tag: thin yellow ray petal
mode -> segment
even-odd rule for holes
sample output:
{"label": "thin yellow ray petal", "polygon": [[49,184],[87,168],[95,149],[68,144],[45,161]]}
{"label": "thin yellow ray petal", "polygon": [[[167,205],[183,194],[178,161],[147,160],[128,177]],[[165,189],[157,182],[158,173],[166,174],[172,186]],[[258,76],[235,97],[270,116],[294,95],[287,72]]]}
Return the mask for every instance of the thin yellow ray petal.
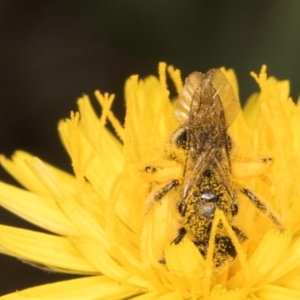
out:
{"label": "thin yellow ray petal", "polygon": [[[299,292],[300,288],[300,279],[299,275],[297,275],[292,279],[293,280],[287,282],[287,283],[284,284],[284,287],[296,290],[298,290]],[[299,274],[299,272],[297,273]]]}
{"label": "thin yellow ray petal", "polygon": [[[256,250],[252,256],[248,261],[250,269],[253,275],[253,284],[260,281],[262,276],[266,276],[267,272],[275,267],[282,259],[286,255],[291,242],[292,237],[290,233],[281,234],[273,230],[268,232],[258,246]],[[274,251],[274,245],[276,245],[276,251]]]}
{"label": "thin yellow ray petal", "polygon": [[179,244],[175,245],[174,243],[166,245],[165,250],[166,265],[168,270],[170,274],[175,275],[178,282],[176,285],[178,290],[187,291],[194,291],[195,287],[199,289],[199,279],[202,279],[204,274],[204,260],[195,246],[189,239],[184,238]]}
{"label": "thin yellow ray petal", "polygon": [[101,243],[101,244],[104,249],[108,249],[108,242],[106,233],[94,217],[90,214],[83,208],[71,198],[62,198],[58,200],[60,206],[62,210],[65,214],[75,225],[82,234],[84,236],[89,236]]}
{"label": "thin yellow ray petal", "polygon": [[0,183],[0,205],[10,211],[24,219],[34,224],[57,234],[66,235],[77,235],[79,232],[72,222],[71,223],[62,212],[53,199],[48,198],[41,196],[32,193],[1,182]]}
{"label": "thin yellow ray petal", "polygon": [[125,159],[128,164],[138,162],[142,159],[148,159],[157,153],[164,143],[168,134],[170,134],[170,129],[174,128],[175,121],[172,110],[172,105],[168,98],[169,91],[166,88],[165,77],[163,67],[165,65],[160,65],[161,80],[157,80],[153,75],[143,80],[138,81],[138,76],[133,76],[126,82],[125,91],[125,96],[127,100],[127,112],[125,122],[125,138],[124,149]]}
{"label": "thin yellow ray petal", "polygon": [[[27,189],[36,193],[47,197],[51,195],[49,193],[32,172],[26,163],[34,158],[34,156],[30,154],[23,151],[16,151],[13,155],[11,159],[8,159],[4,156],[0,155],[0,160],[2,165],[15,179]],[[75,184],[75,178],[71,175],[51,165],[44,162],[47,167],[60,181],[66,191],[73,191]]]}
{"label": "thin yellow ray petal", "polygon": [[[130,169],[125,172],[122,172],[116,179],[112,187],[107,208],[107,213],[106,217],[107,223],[107,232],[112,232],[114,227],[118,225],[121,221],[122,231],[125,232],[130,232],[130,238],[135,239],[130,241],[134,244],[138,243],[137,242],[139,233],[141,229],[142,213],[142,204],[144,200],[139,188],[142,184],[141,179]],[[123,240],[127,236],[120,236],[120,239]],[[112,239],[113,237],[111,234],[110,236]],[[126,227],[123,225],[126,224]]]}
{"label": "thin yellow ray petal", "polygon": [[[107,117],[108,119],[111,123],[117,135],[120,139],[123,143],[124,141],[124,136],[125,134],[123,126],[121,124],[117,118],[116,118],[111,110],[109,110],[107,114]],[[104,107],[104,98],[101,93],[100,91],[95,91],[95,95],[101,106]]]}
{"label": "thin yellow ray petal", "polygon": [[101,243],[104,249],[108,249],[108,243],[105,231],[101,227],[95,218],[78,203],[75,200],[71,195],[66,195],[63,191],[63,189],[60,184],[56,179],[45,167],[41,161],[36,158],[31,161],[31,165],[34,171],[46,187],[51,191],[59,206],[64,213],[72,223],[76,226],[83,236],[89,236],[95,239]]}
{"label": "thin yellow ray petal", "polygon": [[[143,269],[142,265],[141,260],[137,259],[130,250],[125,249],[125,248],[118,245],[117,249],[115,250],[116,252],[115,256],[118,257],[119,261],[125,266],[128,268],[136,269],[137,270],[141,270]],[[134,249],[135,251],[137,250],[135,249]]]}
{"label": "thin yellow ray petal", "polygon": [[156,299],[160,300],[181,300],[185,299],[180,293],[179,291],[173,291],[175,292],[171,292],[167,294],[161,296]]}
{"label": "thin yellow ray petal", "polygon": [[153,289],[152,285],[146,280],[139,276],[132,274],[114,260],[98,243],[93,240],[86,238],[87,239],[73,240],[72,241],[75,246],[83,255],[90,263],[102,273],[107,276],[119,282],[129,284],[143,288],[149,291]]}
{"label": "thin yellow ray petal", "polygon": [[[87,129],[80,130],[79,115],[73,116],[71,120],[67,120],[59,123],[59,130],[61,138],[70,156],[71,156],[73,168],[76,175],[87,178],[94,188],[96,188],[102,198],[108,199],[110,190],[115,178],[120,172],[123,166],[123,157],[121,151],[120,144],[119,146],[111,139],[112,134],[107,129],[103,129],[103,137],[99,141],[99,137],[94,140],[101,142],[100,146],[90,137],[82,131]],[[88,131],[95,131],[95,128],[92,128]]]}
{"label": "thin yellow ray petal", "polygon": [[257,120],[259,116],[259,107],[257,104],[259,100],[259,93],[254,93],[249,97],[244,106],[243,110],[246,122],[249,127],[250,128],[254,128],[257,123]]}
{"label": "thin yellow ray petal", "polygon": [[276,284],[283,284],[289,280],[294,278],[294,277],[300,273],[300,239],[297,239],[290,247],[286,256],[284,260],[277,267],[272,273],[272,275],[271,280],[276,282]]}
{"label": "thin yellow ray petal", "polygon": [[157,267],[161,264],[159,262],[164,258],[164,248],[166,244],[170,244],[178,234],[178,230],[179,226],[177,217],[176,212],[174,206],[173,197],[177,195],[174,191],[169,193],[161,203],[152,203],[146,204],[150,207],[153,206],[149,211],[144,218],[143,225],[143,231],[141,237],[141,249],[143,260],[153,266]]}
{"label": "thin yellow ray petal", "polygon": [[228,290],[224,289],[221,285],[215,285],[211,292],[209,300],[220,300],[218,299],[224,300],[239,300],[244,299],[244,291],[239,289],[232,290]]}
{"label": "thin yellow ray petal", "polygon": [[171,65],[167,67],[167,70],[175,86],[177,93],[179,94],[182,89],[183,85],[183,83],[181,77],[181,73],[179,69],[176,69]]}
{"label": "thin yellow ray petal", "polygon": [[51,266],[75,271],[79,273],[90,274],[97,273],[97,270],[77,252],[67,238],[41,233],[23,229],[0,225],[0,245],[7,251],[9,251],[11,255],[23,260],[27,260],[42,265],[51,267]]}
{"label": "thin yellow ray petal", "polygon": [[147,293],[131,298],[133,299],[131,300],[154,300],[158,299],[158,298],[161,294],[159,292],[155,291]]}
{"label": "thin yellow ray petal", "polygon": [[165,254],[167,267],[169,271],[178,276],[187,279],[192,279],[197,271],[197,276],[201,277],[201,272],[204,273],[203,266],[204,268],[204,260],[200,253],[193,243],[188,239],[184,238],[179,244],[175,245],[174,243],[168,244],[165,248]]}
{"label": "thin yellow ray petal", "polygon": [[296,300],[300,299],[300,291],[295,290],[279,286],[268,284],[269,285],[265,285],[259,290],[254,293],[257,297],[258,299],[267,300]]}
{"label": "thin yellow ray petal", "polygon": [[[99,128],[100,124],[100,119],[96,114],[87,96],[83,98],[79,99],[78,104],[80,115],[80,129],[86,137],[91,146],[95,149],[99,149],[99,148],[107,154],[111,154],[118,162],[122,162],[123,160],[122,145],[118,139],[106,128],[102,126]],[[95,130],[97,127],[101,130]],[[98,95],[97,91],[95,95]]]}
{"label": "thin yellow ray petal", "polygon": [[140,292],[137,288],[130,286],[119,284],[104,276],[94,276],[90,277],[82,278],[53,283],[31,288],[4,296],[0,297],[1,300],[23,300],[27,299],[58,300],[58,299],[65,300],[97,300],[124,299],[139,293]]}
{"label": "thin yellow ray petal", "polygon": [[36,193],[40,195],[50,196],[50,194],[40,182],[32,172],[26,163],[26,160],[32,158],[32,156],[23,155],[23,153],[19,151],[14,153],[11,159],[9,159],[2,155],[0,157],[0,161],[3,168],[21,184],[27,189]]}

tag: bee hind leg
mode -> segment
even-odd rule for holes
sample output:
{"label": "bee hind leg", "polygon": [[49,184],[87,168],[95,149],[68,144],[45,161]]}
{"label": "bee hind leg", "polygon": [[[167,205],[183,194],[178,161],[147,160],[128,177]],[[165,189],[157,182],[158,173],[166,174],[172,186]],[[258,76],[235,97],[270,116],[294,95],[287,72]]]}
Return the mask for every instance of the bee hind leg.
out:
{"label": "bee hind leg", "polygon": [[272,211],[268,205],[261,200],[248,189],[244,188],[242,188],[241,191],[255,206],[255,207],[269,218],[271,219],[271,220],[279,229],[283,230],[283,226],[281,221],[280,220]]}
{"label": "bee hind leg", "polygon": [[174,239],[172,243],[174,243],[176,245],[180,243],[183,238],[186,234],[187,233],[185,228],[184,227],[180,227],[182,228],[179,228],[178,232],[178,236]]}
{"label": "bee hind leg", "polygon": [[[178,236],[173,240],[171,244],[175,243],[174,244],[176,245],[179,244],[185,235],[186,233],[186,231],[184,227],[181,227],[178,231]],[[165,263],[166,265],[166,260],[167,259],[163,258],[158,261],[159,263],[164,265]]]}
{"label": "bee hind leg", "polygon": [[244,242],[247,238],[247,236],[238,228],[234,226],[231,226],[232,230],[233,230],[237,237],[240,242]]}

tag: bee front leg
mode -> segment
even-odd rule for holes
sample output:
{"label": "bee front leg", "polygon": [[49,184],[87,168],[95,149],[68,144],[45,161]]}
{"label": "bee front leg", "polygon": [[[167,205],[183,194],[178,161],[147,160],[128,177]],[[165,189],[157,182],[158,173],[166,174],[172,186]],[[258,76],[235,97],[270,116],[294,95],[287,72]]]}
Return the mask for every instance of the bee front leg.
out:
{"label": "bee front leg", "polygon": [[170,191],[174,188],[179,185],[179,181],[177,180],[173,180],[167,184],[154,194],[154,199],[155,201],[159,201]]}
{"label": "bee front leg", "polygon": [[168,193],[174,189],[180,184],[178,180],[176,179],[173,180],[168,183],[168,184],[160,186],[159,188],[152,191],[148,197],[146,202],[145,205],[145,210],[146,214],[155,204],[155,203],[160,202]]}

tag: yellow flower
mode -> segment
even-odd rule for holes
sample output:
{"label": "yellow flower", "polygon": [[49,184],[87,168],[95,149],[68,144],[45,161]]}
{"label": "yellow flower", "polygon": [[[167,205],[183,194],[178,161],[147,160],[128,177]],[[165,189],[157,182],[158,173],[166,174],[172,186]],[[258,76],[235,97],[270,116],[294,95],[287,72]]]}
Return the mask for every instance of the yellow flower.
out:
{"label": "yellow flower", "polygon": [[[288,81],[280,82],[273,78],[267,78],[264,66],[259,76],[252,74],[259,85],[261,91],[251,96],[244,110],[240,112],[228,130],[233,144],[230,159],[232,166],[232,177],[238,186],[247,187],[267,203],[268,212],[262,213],[243,195],[239,195],[239,211],[238,226],[247,234],[247,241],[240,243],[231,235],[238,256],[221,269],[217,269],[209,259],[204,259],[190,237],[186,236],[178,243],[172,243],[178,234],[179,223],[177,202],[178,190],[171,190],[158,201],[153,200],[166,183],[181,176],[185,164],[168,158],[172,151],[169,146],[170,136],[179,126],[173,115],[173,103],[170,99],[166,81],[166,64],[159,64],[159,79],[152,76],[139,81],[137,76],[133,76],[127,81],[125,89],[127,112],[124,129],[111,112],[111,105],[114,97],[96,91],[96,97],[102,108],[101,116],[97,117],[86,95],[78,101],[79,113],[71,113],[70,119],[59,122],[59,132],[64,145],[70,155],[74,172],[74,176],[56,168],[25,152],[17,151],[11,160],[1,156],[2,166],[24,186],[25,190],[0,182],[0,205],[27,220],[53,233],[49,234],[0,225],[0,252],[58,272],[63,272],[90,276],[32,288],[1,297],[1,299],[182,299],[300,299],[300,200],[300,189],[296,180],[300,166],[300,133],[298,129],[300,121],[299,107],[288,98],[289,88]],[[183,89],[179,71],[169,67],[168,71],[177,91]],[[237,95],[238,91],[234,71],[222,69]],[[270,210],[283,222],[277,226],[272,223]],[[105,127],[107,119],[113,125],[118,139]],[[222,219],[222,210],[215,214]],[[208,249],[208,257],[213,253]]]}

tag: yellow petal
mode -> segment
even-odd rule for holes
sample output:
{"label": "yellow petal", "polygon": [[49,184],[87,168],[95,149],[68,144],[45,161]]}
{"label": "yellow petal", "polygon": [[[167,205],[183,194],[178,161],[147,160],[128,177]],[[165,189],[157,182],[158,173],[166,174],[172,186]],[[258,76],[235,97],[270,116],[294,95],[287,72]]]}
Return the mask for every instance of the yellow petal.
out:
{"label": "yellow petal", "polygon": [[[95,145],[91,144],[88,139],[89,137],[84,134],[80,128],[79,120],[79,116],[78,114],[69,119],[59,123],[59,130],[61,137],[68,152],[71,157],[74,171],[76,176],[79,177],[86,178],[94,187],[102,198],[108,199],[111,187],[116,177],[122,169],[123,159],[121,155],[120,148],[112,141],[111,136],[107,129],[102,129],[103,138],[96,149]],[[90,128],[91,132],[95,130],[95,128]]]}
{"label": "yellow petal", "polygon": [[164,73],[165,64],[160,64],[160,80],[152,76],[138,82],[137,76],[133,76],[126,82],[125,91],[125,95],[127,102],[127,111],[125,123],[125,143],[124,145],[125,157],[128,163],[140,162],[142,159],[155,157],[164,144],[166,138],[175,124],[172,110],[172,105],[168,98],[169,92],[167,91]]}
{"label": "yellow petal", "polygon": [[147,293],[131,298],[133,299],[136,300],[155,300],[159,298],[160,294],[159,292],[155,291]]}
{"label": "yellow petal", "polygon": [[64,213],[72,222],[76,226],[83,236],[88,235],[101,242],[103,248],[108,248],[107,236],[103,229],[94,217],[94,216],[89,213],[78,203],[75,200],[71,195],[66,194],[60,184],[53,175],[47,170],[42,162],[36,158],[30,162],[33,170],[43,183],[48,189],[56,200],[58,204]]}
{"label": "yellow petal", "polygon": [[266,285],[262,288],[256,292],[253,293],[257,299],[268,300],[296,300],[300,299],[300,291],[298,291],[283,287],[269,284],[270,285]]}
{"label": "yellow petal", "polygon": [[220,300],[218,299],[227,300],[235,300],[244,299],[243,295],[244,296],[245,296],[244,291],[239,289],[233,290],[228,290],[224,289],[221,285],[215,285],[211,292],[210,297],[211,300]]}
{"label": "yellow petal", "polygon": [[169,271],[178,276],[185,278],[193,278],[195,274],[194,274],[197,270],[197,276],[201,277],[204,271],[204,260],[199,251],[192,242],[188,239],[184,238],[179,244],[168,244],[165,248],[166,264]]}
{"label": "yellow petal", "polygon": [[[282,234],[272,230],[265,235],[260,243],[254,253],[249,260],[249,266],[251,270],[253,278],[253,284],[261,282],[263,276],[265,280],[271,275],[267,276],[267,272],[274,268],[287,254],[288,249],[291,243],[292,235],[288,233]],[[276,251],[274,251],[274,245],[276,245]]]}
{"label": "yellow petal", "polygon": [[[51,195],[47,189],[45,188],[32,172],[28,166],[28,162],[32,160],[35,157],[30,154],[23,151],[16,151],[12,157],[12,161],[1,155],[0,158],[1,164],[18,182],[29,190],[43,196],[49,197]],[[65,190],[70,191],[74,191],[75,182],[75,178],[69,174],[49,164],[44,163],[50,171],[59,179]]]}
{"label": "yellow petal", "polygon": [[96,299],[100,300],[117,299],[124,299],[139,293],[140,291],[136,288],[116,283],[116,282],[104,276],[94,276],[92,277],[76,279],[50,284],[43,285],[38,287],[31,288],[4,296],[0,297],[1,300],[41,299],[42,300],[55,300],[59,299],[64,300],[85,300]]}
{"label": "yellow petal", "polygon": [[32,231],[23,229],[0,225],[0,251],[23,260],[36,263],[51,268],[57,268],[69,270],[75,273],[90,274],[97,273],[97,269],[80,255],[74,248],[67,238]]}
{"label": "yellow petal", "polygon": [[170,244],[176,236],[178,231],[178,222],[175,217],[174,204],[172,197],[173,193],[169,193],[172,195],[167,195],[163,201],[156,203],[151,203],[147,204],[154,207],[146,214],[144,222],[144,226],[142,236],[141,248],[142,252],[143,260],[153,266],[159,267],[160,263],[158,262],[164,259],[164,248],[166,244]]}
{"label": "yellow petal", "polygon": [[184,299],[181,294],[177,291],[175,291],[164,295],[157,298],[159,300],[182,300]]}
{"label": "yellow petal", "polygon": [[286,254],[286,257],[282,261],[276,268],[272,273],[272,276],[270,280],[275,281],[279,284],[284,284],[289,281],[293,279],[297,275],[300,273],[300,240],[296,239],[294,243],[291,245]]}
{"label": "yellow petal", "polygon": [[66,235],[77,235],[79,232],[72,222],[65,216],[53,199],[44,197],[12,186],[4,183],[0,181],[0,205],[26,220],[34,224],[57,234]]}
{"label": "yellow petal", "polygon": [[107,252],[103,250],[101,246],[93,240],[86,238],[87,239],[75,240],[72,241],[75,246],[83,255],[86,259],[88,261],[103,274],[117,281],[122,283],[131,284],[149,290],[154,289],[149,282],[141,277],[131,273],[119,264],[111,257],[109,256]]}

